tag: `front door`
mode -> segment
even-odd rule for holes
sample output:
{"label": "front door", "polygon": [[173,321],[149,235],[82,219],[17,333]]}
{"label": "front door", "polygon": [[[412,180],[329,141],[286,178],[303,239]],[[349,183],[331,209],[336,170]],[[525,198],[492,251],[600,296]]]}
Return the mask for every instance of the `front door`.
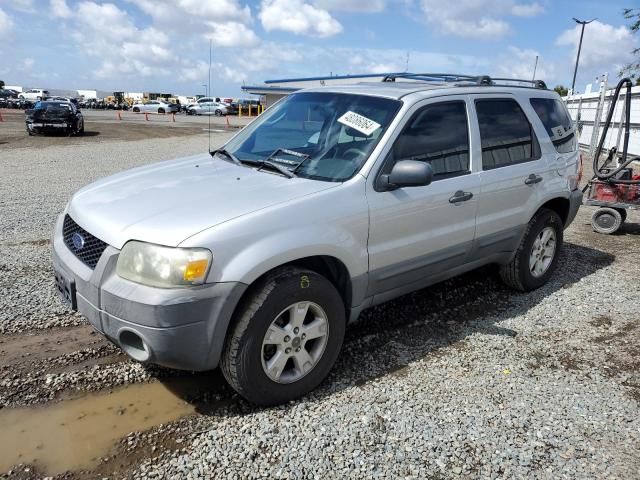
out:
{"label": "front door", "polygon": [[369,183],[367,194],[370,211],[369,262],[369,279],[368,296],[374,296],[374,304],[431,283],[435,277],[465,263],[473,242],[480,181],[475,169],[470,141],[468,105],[463,96],[453,96],[445,101],[432,99],[416,105],[408,115],[408,120],[395,140],[380,171],[371,173],[377,176],[390,172],[396,161],[409,159],[430,162],[434,172],[434,181],[428,186],[403,188],[391,191],[378,191],[375,181]]}

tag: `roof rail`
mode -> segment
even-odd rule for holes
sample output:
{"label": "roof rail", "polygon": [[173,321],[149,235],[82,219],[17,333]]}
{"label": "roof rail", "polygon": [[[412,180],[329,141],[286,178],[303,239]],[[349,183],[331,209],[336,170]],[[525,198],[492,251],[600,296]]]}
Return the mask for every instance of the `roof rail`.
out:
{"label": "roof rail", "polygon": [[403,73],[399,74],[392,74],[386,75],[381,82],[394,82],[398,79],[407,79],[417,81],[450,83],[463,84],[459,86],[466,86],[470,83],[481,86],[504,85],[509,85],[512,83],[527,83],[530,88],[548,89],[545,82],[541,80],[528,80],[508,78],[493,78],[487,75],[445,74],[447,73]]}

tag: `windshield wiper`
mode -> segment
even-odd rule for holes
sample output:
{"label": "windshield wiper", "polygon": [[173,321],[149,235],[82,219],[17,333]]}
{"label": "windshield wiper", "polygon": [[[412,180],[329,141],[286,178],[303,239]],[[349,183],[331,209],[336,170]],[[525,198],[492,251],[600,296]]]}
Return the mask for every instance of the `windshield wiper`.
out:
{"label": "windshield wiper", "polygon": [[269,160],[264,160],[259,162],[259,166],[257,170],[259,170],[265,167],[269,167],[276,170],[280,173],[288,177],[288,178],[292,178],[296,177],[296,174],[290,170],[276,163]]}
{"label": "windshield wiper", "polygon": [[242,163],[237,157],[227,150],[223,148],[215,150],[214,150],[209,153],[212,157],[216,154],[220,154],[226,157],[233,163],[240,166],[244,165]]}

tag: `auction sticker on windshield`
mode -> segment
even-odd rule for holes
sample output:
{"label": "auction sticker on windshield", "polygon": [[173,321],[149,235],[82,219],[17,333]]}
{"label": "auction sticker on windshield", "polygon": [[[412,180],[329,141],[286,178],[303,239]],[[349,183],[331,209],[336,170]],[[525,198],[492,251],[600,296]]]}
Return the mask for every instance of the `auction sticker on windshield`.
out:
{"label": "auction sticker on windshield", "polygon": [[370,136],[376,130],[382,126],[374,121],[366,117],[352,111],[348,111],[338,119],[338,122],[346,126],[354,129],[362,133],[367,136]]}

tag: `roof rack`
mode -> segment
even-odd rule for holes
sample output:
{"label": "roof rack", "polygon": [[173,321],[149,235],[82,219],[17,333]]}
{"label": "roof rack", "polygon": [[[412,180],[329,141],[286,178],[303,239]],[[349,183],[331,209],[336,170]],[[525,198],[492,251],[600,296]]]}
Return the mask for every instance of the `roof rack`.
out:
{"label": "roof rack", "polygon": [[398,79],[407,79],[416,81],[448,83],[454,83],[460,86],[468,86],[468,84],[483,86],[505,85],[512,86],[524,86],[522,85],[512,85],[513,83],[528,84],[527,87],[532,88],[547,89],[545,82],[541,80],[529,80],[510,78],[492,78],[487,75],[445,74],[447,73],[403,73],[399,74],[392,74],[386,75],[381,82],[394,82]]}

